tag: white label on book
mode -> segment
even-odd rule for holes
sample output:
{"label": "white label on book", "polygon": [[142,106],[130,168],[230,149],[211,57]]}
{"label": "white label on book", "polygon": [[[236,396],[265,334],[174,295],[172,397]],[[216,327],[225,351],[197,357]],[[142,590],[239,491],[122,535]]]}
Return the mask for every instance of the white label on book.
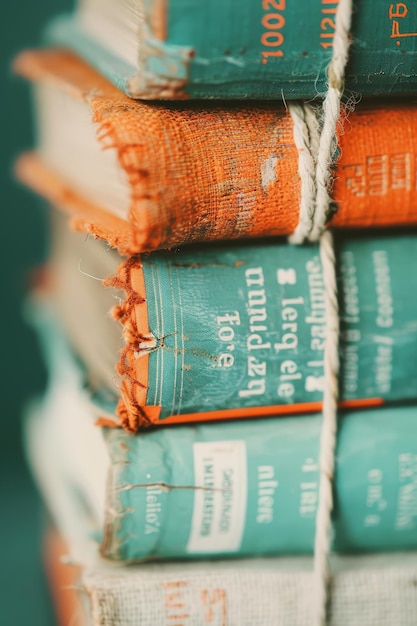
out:
{"label": "white label on book", "polygon": [[198,488],[194,492],[194,505],[191,530],[186,552],[193,553],[213,553],[234,552],[239,550],[241,543],[245,525],[247,500],[247,462],[246,445],[244,441],[195,442],[193,446],[195,484]]}

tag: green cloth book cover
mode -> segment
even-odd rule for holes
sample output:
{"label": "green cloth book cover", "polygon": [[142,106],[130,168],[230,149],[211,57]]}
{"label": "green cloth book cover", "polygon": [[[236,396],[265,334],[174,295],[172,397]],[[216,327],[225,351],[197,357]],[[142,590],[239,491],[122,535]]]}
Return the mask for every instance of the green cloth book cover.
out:
{"label": "green cloth book cover", "polygon": [[[314,0],[299,2],[284,0],[263,0],[239,2],[232,0],[189,1],[185,0],[142,0],[133,4],[83,2],[75,16],[66,17],[55,22],[48,32],[48,39],[75,49],[131,96],[141,98],[258,98],[293,99],[310,98],[325,93],[327,88],[326,68],[331,58],[339,0]],[[346,93],[369,95],[415,93],[417,46],[417,7],[413,1],[394,3],[388,0],[362,0],[354,2],[352,14],[352,42],[346,76]]]}

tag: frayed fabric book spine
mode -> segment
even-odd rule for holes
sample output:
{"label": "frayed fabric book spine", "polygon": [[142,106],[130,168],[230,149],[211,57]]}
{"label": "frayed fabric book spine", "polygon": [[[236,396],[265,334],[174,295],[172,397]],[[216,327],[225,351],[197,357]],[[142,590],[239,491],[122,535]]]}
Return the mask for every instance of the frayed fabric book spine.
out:
{"label": "frayed fabric book spine", "polygon": [[[66,333],[86,369],[91,388],[96,391],[97,414],[109,425],[122,425],[131,432],[147,426],[207,420],[239,419],[320,411],[324,384],[324,353],[326,329],[325,276],[319,246],[293,247],[280,240],[226,244],[134,257],[121,263],[121,257],[104,243],[68,229],[64,215],[52,209],[51,295]],[[339,291],[340,335],[340,407],[377,407],[395,401],[413,400],[416,396],[417,334],[414,322],[416,305],[417,273],[413,271],[417,247],[417,238],[405,232],[390,236],[339,236],[336,240],[336,274]],[[100,277],[109,276],[103,287]]]}
{"label": "frayed fabric book spine", "polygon": [[[16,71],[38,84],[47,93],[61,93],[61,105],[54,108],[46,95],[44,101],[52,107],[40,132],[41,146],[38,155],[27,155],[17,164],[17,173],[21,180],[73,215],[73,226],[106,240],[126,255],[162,248],[171,248],[191,242],[291,234],[296,228],[300,218],[306,220],[299,207],[315,207],[315,199],[309,197],[315,186],[311,171],[305,171],[305,158],[309,158],[314,167],[314,150],[308,145],[300,146],[295,136],[298,121],[279,104],[197,103],[188,106],[152,104],[132,101],[76,57],[61,51],[24,52],[15,62]],[[417,222],[417,190],[414,183],[417,146],[417,115],[415,107],[405,102],[392,102],[389,107],[379,104],[358,106],[343,125],[343,115],[338,128],[339,152],[325,151],[326,162],[333,163],[334,184],[331,201],[320,220],[339,227],[403,225]],[[91,116],[97,132],[94,156],[81,169],[67,166],[66,155],[71,154],[75,164],[82,157],[83,148],[63,135],[74,105],[78,111],[84,108],[83,129],[87,127]],[[101,184],[94,185],[91,163],[97,163],[101,155],[113,155],[112,177],[124,183],[116,201],[110,202],[110,193],[101,198],[99,194],[108,177],[107,169],[102,171]],[[51,133],[49,120],[53,111],[57,120]],[[305,235],[318,235],[310,224]],[[81,122],[73,117],[75,135]],[[63,105],[66,111],[66,122],[60,120]],[[52,134],[58,144],[51,153]]]}
{"label": "frayed fabric book spine", "polygon": [[[312,572],[294,571],[280,571],[274,568],[272,562],[264,568],[251,566],[247,561],[235,564],[233,570],[207,565],[202,569],[178,568],[177,572],[150,570],[147,566],[125,570],[102,571],[92,569],[85,571],[81,584],[81,593],[88,598],[94,626],[175,626],[180,624],[184,626],[310,626],[312,609],[314,602],[314,581]],[[417,614],[417,566],[373,565],[371,560],[368,568],[335,572],[331,586],[331,601],[328,626],[414,626]]]}
{"label": "frayed fabric book spine", "polygon": [[[298,247],[279,242],[264,241],[235,245],[225,244],[203,249],[185,249],[171,253],[154,253],[142,258],[134,257],[120,264],[117,276],[104,283],[125,291],[125,300],[113,309],[113,316],[122,323],[125,342],[117,367],[121,378],[117,422],[132,432],[143,426],[250,417],[320,411],[324,385],[324,356],[326,328],[325,278],[318,246]],[[388,401],[416,400],[417,334],[414,321],[417,299],[417,272],[407,272],[406,267],[413,268],[417,252],[417,238],[411,234],[391,236],[338,238],[336,264],[341,325],[340,346],[340,400],[343,407],[380,406]]]}

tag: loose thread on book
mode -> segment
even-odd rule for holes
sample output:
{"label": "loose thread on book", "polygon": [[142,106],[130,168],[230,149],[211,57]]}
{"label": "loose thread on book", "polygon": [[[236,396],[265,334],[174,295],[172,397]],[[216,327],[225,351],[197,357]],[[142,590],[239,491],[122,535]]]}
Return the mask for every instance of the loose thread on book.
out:
{"label": "loose thread on book", "polygon": [[79,257],[78,267],[78,271],[85,276],[97,281],[101,283],[105,280],[104,278],[100,278],[88,273],[81,268],[82,259],[80,258]]}
{"label": "loose thread on book", "polygon": [[[138,388],[147,390],[147,384],[137,379],[135,372],[135,367],[132,363],[131,357],[132,353],[138,353],[142,350],[147,353],[150,351],[150,344],[154,347],[156,339],[151,333],[145,334],[140,332],[133,311],[136,306],[145,303],[145,299],[132,288],[131,272],[137,262],[137,257],[131,257],[119,266],[119,275],[111,277],[103,282],[104,286],[111,287],[125,291],[125,299],[121,305],[113,307],[112,312],[113,318],[121,323],[123,328],[122,334],[126,345],[122,350],[119,361],[116,367],[118,373],[122,378],[121,397],[117,405],[116,412],[121,424],[128,432],[134,433],[138,430],[139,425],[150,426],[152,422],[145,409],[138,405],[137,392]],[[148,347],[143,348],[142,344]]]}
{"label": "loose thread on book", "polygon": [[333,238],[330,232],[325,230],[331,211],[331,195],[332,169],[337,153],[337,126],[339,122],[344,85],[344,78],[350,44],[350,32],[352,12],[352,0],[340,0],[336,14],[332,58],[327,70],[328,88],[321,108],[311,103],[292,103],[288,107],[293,120],[294,141],[299,155],[299,170],[301,185],[299,223],[289,239],[291,243],[300,244],[307,240],[320,242],[320,254],[323,271],[326,311],[326,337],[324,353],[324,386],[322,412],[322,426],[319,462],[319,499],[317,511],[314,550],[314,595],[315,611],[313,625],[326,626],[328,619],[331,575],[329,560],[332,536],[333,484],[337,435],[337,414],[339,362],[339,319]]}

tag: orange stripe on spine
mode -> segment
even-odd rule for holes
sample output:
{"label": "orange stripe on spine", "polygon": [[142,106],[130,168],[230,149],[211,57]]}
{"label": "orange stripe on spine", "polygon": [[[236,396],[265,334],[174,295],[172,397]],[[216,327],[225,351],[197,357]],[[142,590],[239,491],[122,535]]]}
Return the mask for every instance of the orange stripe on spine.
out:
{"label": "orange stripe on spine", "polygon": [[[316,413],[321,411],[322,407],[322,402],[309,402],[304,403],[285,405],[276,405],[261,407],[254,407],[235,409],[228,409],[216,411],[200,413],[194,413],[170,416],[157,421],[154,425],[182,424],[196,422],[216,421],[230,419],[243,419],[265,417],[283,416],[295,414],[310,413]],[[369,399],[347,400],[339,402],[338,406],[342,409],[355,409],[377,407],[384,404],[383,398],[371,398]],[[146,407],[146,410],[150,408],[158,408],[156,407]]]}
{"label": "orange stripe on spine", "polygon": [[[148,315],[148,308],[146,300],[146,289],[142,264],[136,264],[131,269],[130,276],[131,286],[134,292],[139,295],[141,300],[134,305],[134,317],[136,329],[139,336],[148,337],[150,333]],[[141,384],[135,386],[135,394],[136,400],[139,406],[144,406],[146,402],[149,379],[149,354],[145,353],[138,358],[134,357],[132,365],[135,373],[135,380]]]}

